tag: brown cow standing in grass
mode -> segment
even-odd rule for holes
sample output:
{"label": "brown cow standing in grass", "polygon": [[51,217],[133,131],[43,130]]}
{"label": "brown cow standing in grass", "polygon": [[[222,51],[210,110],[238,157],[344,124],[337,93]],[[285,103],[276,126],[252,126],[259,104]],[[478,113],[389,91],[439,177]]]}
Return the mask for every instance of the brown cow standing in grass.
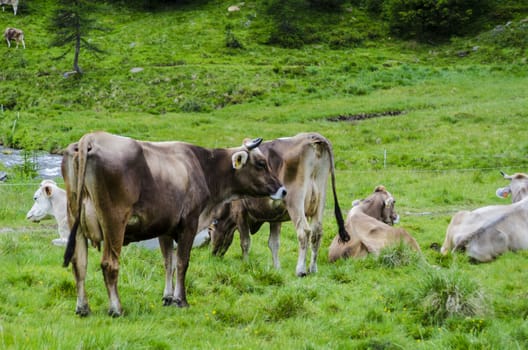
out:
{"label": "brown cow standing in grass", "polygon": [[340,239],[347,241],[349,237],[345,229],[343,220],[337,197],[335,186],[334,161],[331,143],[321,135],[316,133],[302,133],[292,137],[281,138],[263,143],[260,148],[270,163],[271,170],[281,181],[289,192],[284,202],[274,202],[264,198],[248,198],[226,204],[216,217],[216,223],[211,228],[211,241],[213,254],[223,255],[231,244],[236,228],[240,233],[241,246],[244,258],[248,259],[250,244],[250,234],[256,233],[265,221],[270,223],[270,232],[268,245],[272,253],[274,267],[279,268],[280,264],[278,256],[280,231],[282,222],[291,220],[295,227],[299,244],[299,250],[296,275],[301,277],[307,274],[306,263],[308,246],[311,245],[312,253],[308,271],[314,274],[317,270],[317,259],[323,232],[322,222],[326,198],[326,192],[328,176],[331,176],[334,204],[334,211],[339,230]]}
{"label": "brown cow standing in grass", "polygon": [[339,241],[339,236],[336,236],[329,247],[329,261],[334,262],[341,258],[355,257],[356,258],[363,257],[370,253],[377,254],[384,248],[402,242],[407,244],[412,248],[419,252],[421,251],[419,246],[415,239],[406,231],[402,228],[396,228],[391,226],[399,220],[399,218],[394,209],[395,201],[392,195],[388,192],[384,186],[381,185],[376,187],[373,194],[353,206],[347,215],[345,226],[351,237],[350,241],[344,243]]}
{"label": "brown cow standing in grass", "polygon": [[9,48],[11,47],[11,42],[13,39],[16,43],[16,48],[18,48],[20,42],[21,43],[22,43],[24,49],[25,49],[24,34],[22,30],[14,28],[9,28],[8,26],[4,32],[4,37],[7,43]]}
{"label": "brown cow standing in grass", "polygon": [[[64,266],[72,262],[77,289],[76,313],[85,317],[90,311],[85,290],[85,281],[87,266],[87,245],[88,239],[99,248],[104,240],[101,266],[110,301],[109,316],[120,316],[122,312],[117,286],[121,248],[128,243],[158,237],[165,263],[166,277],[163,299],[165,305],[174,304],[180,307],[188,306],[185,287],[185,277],[189,262],[192,243],[197,232],[208,226],[215,208],[227,201],[248,196],[270,196],[275,199],[283,199],[287,192],[276,177],[270,173],[267,161],[258,148],[261,139],[245,142],[242,147],[223,149],[208,149],[182,142],[143,142],[102,132],[83,135],[79,142],[69,145],[65,151],[61,168],[68,198],[68,219],[72,228],[64,258]],[[177,268],[176,286],[173,287],[174,272]],[[173,242],[177,242],[177,255],[174,254]]]}

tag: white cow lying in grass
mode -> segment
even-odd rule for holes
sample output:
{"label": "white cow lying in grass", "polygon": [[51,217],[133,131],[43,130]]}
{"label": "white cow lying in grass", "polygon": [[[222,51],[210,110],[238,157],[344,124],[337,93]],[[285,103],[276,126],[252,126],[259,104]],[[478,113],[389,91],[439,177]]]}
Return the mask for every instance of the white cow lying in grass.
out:
{"label": "white cow lying in grass", "polygon": [[43,180],[33,197],[34,203],[32,207],[26,215],[26,219],[35,222],[37,222],[51,216],[56,219],[58,226],[58,231],[60,238],[52,240],[52,243],[59,246],[66,245],[70,231],[67,220],[66,209],[66,193],[64,189],[59,188],[55,182],[51,180]]}
{"label": "white cow lying in grass", "polygon": [[511,193],[513,203],[508,205],[495,205],[483,207],[472,211],[460,211],[454,215],[447,229],[446,237],[441,249],[442,255],[459,250],[465,250],[467,255],[478,262],[488,262],[504,252],[528,249],[528,174],[518,173],[511,176],[502,173],[504,178],[512,182],[508,187],[498,189],[496,193],[499,197],[505,198]]}
{"label": "white cow lying in grass", "polygon": [[[33,197],[34,203],[32,207],[26,215],[27,219],[34,222],[38,222],[48,217],[54,217],[58,225],[58,231],[60,238],[52,240],[52,244],[59,246],[64,246],[67,242],[70,234],[70,230],[67,219],[67,211],[66,207],[67,203],[66,191],[58,187],[54,181],[46,179],[42,181],[39,188],[35,193]],[[197,233],[193,242],[193,247],[201,247],[209,242],[209,234],[207,229]],[[149,248],[160,247],[156,239],[149,240],[136,243]]]}

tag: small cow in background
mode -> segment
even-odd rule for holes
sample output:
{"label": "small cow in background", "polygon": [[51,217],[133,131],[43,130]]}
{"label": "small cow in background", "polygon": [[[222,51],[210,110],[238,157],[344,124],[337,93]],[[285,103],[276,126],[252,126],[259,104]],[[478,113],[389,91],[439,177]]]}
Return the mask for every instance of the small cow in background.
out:
{"label": "small cow in background", "polygon": [[14,14],[16,17],[19,1],[20,0],[0,0],[0,5],[2,5],[2,10],[5,11],[5,5],[12,5]]}
{"label": "small cow in background", "polygon": [[511,176],[501,172],[504,178],[510,181],[510,185],[506,187],[497,189],[496,193],[499,197],[504,198],[511,194],[513,203],[508,205],[495,205],[483,207],[472,211],[459,211],[452,218],[447,230],[445,240],[441,248],[441,253],[445,254],[459,250],[465,250],[468,256],[478,262],[488,262],[504,252],[528,249],[528,174],[518,173]]}
{"label": "small cow in background", "polygon": [[412,248],[419,252],[421,251],[419,246],[415,239],[406,231],[402,228],[396,228],[391,226],[398,222],[399,218],[394,209],[395,201],[392,195],[388,192],[384,186],[380,185],[375,188],[373,194],[361,201],[354,201],[353,207],[349,212],[345,223],[345,227],[351,238],[348,242],[343,242],[339,240],[339,236],[336,236],[332,242],[329,249],[329,261],[334,262],[339,259],[352,257],[357,258],[364,257],[370,253],[377,254],[384,248],[402,242],[407,244]]}
{"label": "small cow in background", "polygon": [[9,28],[8,26],[4,32],[4,37],[8,45],[8,47],[11,47],[11,42],[13,39],[16,43],[16,48],[18,48],[20,42],[25,50],[24,34],[22,30],[14,28]]}
{"label": "small cow in background", "polygon": [[54,181],[46,179],[42,181],[39,188],[35,193],[33,197],[34,203],[32,207],[26,215],[26,219],[34,222],[38,222],[52,215],[58,223],[58,231],[60,238],[55,239],[51,242],[55,245],[62,246],[66,245],[70,231],[67,219],[67,215],[66,206],[67,202],[66,195],[66,191],[58,187]]}
{"label": "small cow in background", "polygon": [[[35,193],[33,197],[34,203],[32,207],[26,215],[26,219],[37,223],[46,218],[50,217],[54,217],[58,225],[58,231],[60,238],[52,240],[52,244],[59,246],[64,246],[67,244],[70,231],[67,219],[67,196],[65,190],[57,186],[56,182],[52,180],[47,179],[42,181],[39,188]],[[203,230],[195,236],[193,243],[193,248],[203,246],[209,242],[209,234],[207,230]],[[160,247],[157,243],[157,238],[136,243],[141,246],[151,249]]]}

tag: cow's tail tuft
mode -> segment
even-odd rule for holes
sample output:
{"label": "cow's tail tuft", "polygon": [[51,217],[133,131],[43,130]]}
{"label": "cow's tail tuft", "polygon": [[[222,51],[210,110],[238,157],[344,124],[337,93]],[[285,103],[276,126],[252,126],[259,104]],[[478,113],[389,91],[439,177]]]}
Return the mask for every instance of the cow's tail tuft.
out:
{"label": "cow's tail tuft", "polygon": [[75,249],[76,241],[76,236],[79,223],[80,220],[76,220],[70,232],[69,238],[68,241],[64,255],[63,267],[68,267],[69,264],[73,257]]}

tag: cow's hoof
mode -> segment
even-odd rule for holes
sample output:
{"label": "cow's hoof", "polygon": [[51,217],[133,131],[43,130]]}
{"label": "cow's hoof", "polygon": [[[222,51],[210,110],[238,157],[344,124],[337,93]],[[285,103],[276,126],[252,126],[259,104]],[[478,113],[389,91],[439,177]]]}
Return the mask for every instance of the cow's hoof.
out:
{"label": "cow's hoof", "polygon": [[123,313],[117,310],[111,309],[109,309],[108,314],[110,316],[113,318],[116,318],[121,316],[122,314]]}
{"label": "cow's hoof", "polygon": [[173,298],[170,296],[165,296],[167,297],[163,297],[162,300],[163,306],[169,306],[173,304]]}
{"label": "cow's hoof", "polygon": [[184,300],[177,299],[173,301],[176,306],[180,308],[184,308],[189,307],[189,304]]}
{"label": "cow's hoof", "polygon": [[441,248],[440,244],[436,242],[432,242],[434,243],[431,243],[430,248],[431,249],[435,251],[440,252]]}
{"label": "cow's hoof", "polygon": [[84,305],[82,306],[78,306],[76,309],[75,313],[81,317],[85,317],[89,315],[91,311],[88,305]]}
{"label": "cow's hoof", "polygon": [[298,272],[297,275],[297,277],[306,277],[307,275],[307,273],[305,272]]}

